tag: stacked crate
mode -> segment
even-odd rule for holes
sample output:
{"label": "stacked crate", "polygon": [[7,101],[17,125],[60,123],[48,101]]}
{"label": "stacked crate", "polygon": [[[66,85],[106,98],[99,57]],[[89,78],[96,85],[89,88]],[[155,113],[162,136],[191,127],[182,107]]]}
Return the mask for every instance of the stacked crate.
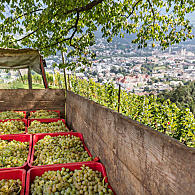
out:
{"label": "stacked crate", "polygon": [[[60,119],[60,112],[55,110],[56,111],[48,111],[52,115],[45,115],[45,111],[32,111],[29,113],[23,112],[23,119],[7,119],[0,120],[0,128],[2,123],[15,120],[23,122],[25,126],[25,130],[21,131],[21,133],[13,134],[9,134],[9,128],[4,132],[8,135],[0,135],[0,139],[7,140],[14,140],[22,142],[29,142],[29,149],[28,156],[25,163],[21,166],[13,167],[8,167],[0,168],[0,179],[20,179],[22,183],[22,188],[19,194],[31,194],[30,188],[36,177],[36,176],[40,176],[46,172],[51,171],[60,171],[64,169],[72,171],[77,170],[84,169],[84,165],[95,171],[101,172],[103,182],[107,188],[111,190],[107,191],[106,188],[100,190],[101,192],[93,193],[96,194],[113,194],[111,193],[112,187],[108,185],[108,181],[105,169],[103,165],[97,161],[99,160],[98,157],[93,158],[89,150],[86,146],[84,142],[83,136],[81,133],[70,131],[66,125],[64,119]],[[82,160],[80,163],[78,158],[75,158],[72,162],[71,159],[66,163],[64,163],[62,159],[62,163],[57,162],[53,164],[49,163],[34,164],[36,159],[35,154],[37,145],[41,140],[44,145],[43,138],[49,139],[60,139],[65,137],[63,136],[67,136],[67,139],[74,139],[82,145],[81,149],[85,151],[83,156],[88,156],[84,162]],[[91,194],[85,189],[80,191],[76,194]],[[60,128],[52,126],[56,123],[62,125]],[[70,154],[74,156],[74,147],[73,150],[73,154]],[[42,152],[43,151],[38,151],[38,154]],[[0,133],[3,134],[3,129]],[[57,195],[61,193],[56,192]],[[50,118],[51,116],[56,118]],[[12,133],[14,131],[10,130]],[[57,152],[60,153],[60,151]]]}

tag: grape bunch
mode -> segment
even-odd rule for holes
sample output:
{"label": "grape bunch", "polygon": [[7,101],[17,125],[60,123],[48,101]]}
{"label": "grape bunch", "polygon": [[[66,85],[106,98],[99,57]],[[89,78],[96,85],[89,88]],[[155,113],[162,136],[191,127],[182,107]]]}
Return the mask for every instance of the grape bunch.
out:
{"label": "grape bunch", "polygon": [[57,112],[53,111],[42,110],[38,110],[35,112],[31,112],[31,113],[29,117],[31,119],[38,119],[53,118],[59,118],[59,116]]}
{"label": "grape bunch", "polygon": [[17,167],[22,166],[27,160],[29,149],[29,143],[27,142],[21,142],[14,140],[13,141],[3,140],[0,139],[0,168],[4,168]]}
{"label": "grape bunch", "polygon": [[34,120],[36,121],[31,122],[30,126],[28,128],[28,133],[32,134],[32,133],[36,134],[34,133],[47,133],[64,132],[68,132],[69,130],[61,120],[60,120],[56,122],[45,123],[38,121]]}
{"label": "grape bunch", "polygon": [[9,179],[11,180],[6,179],[2,179],[1,181],[0,179],[0,194],[3,195],[19,195],[22,188],[22,183],[19,179],[15,180]]}
{"label": "grape bunch", "polygon": [[83,144],[79,137],[69,135],[63,136],[60,135],[55,137],[52,137],[48,135],[42,139],[37,142],[34,147],[35,148],[34,159],[33,165],[38,166],[43,165],[58,164],[69,163],[87,161],[91,161],[92,159],[88,154],[88,152],[84,150]]}
{"label": "grape bunch", "polygon": [[80,170],[75,169],[74,171],[70,171],[69,169],[62,168],[61,170],[55,171],[48,171],[43,173],[42,176],[36,176],[35,179],[31,185],[31,186],[30,190],[32,195],[39,195],[37,194],[49,195],[53,194],[58,195],[64,195],[62,194],[71,195],[75,195],[79,194],[84,195],[113,195],[113,194],[112,190],[108,188],[108,183],[105,183],[103,178],[101,172],[92,170],[92,169],[84,165],[83,165]]}
{"label": "grape bunch", "polygon": [[22,112],[8,111],[4,111],[6,112],[0,112],[0,120],[9,119],[23,119],[24,117],[24,113]]}
{"label": "grape bunch", "polygon": [[0,134],[16,134],[25,133],[25,125],[23,121],[15,120],[9,120],[11,121],[1,122],[0,123]]}

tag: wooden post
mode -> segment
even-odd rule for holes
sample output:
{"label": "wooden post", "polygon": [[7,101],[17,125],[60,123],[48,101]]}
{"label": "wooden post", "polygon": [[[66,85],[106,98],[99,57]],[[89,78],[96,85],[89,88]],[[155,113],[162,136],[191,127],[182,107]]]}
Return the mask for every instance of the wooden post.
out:
{"label": "wooden post", "polygon": [[[67,123],[67,119],[66,108],[66,100],[67,92],[67,88],[66,75],[65,68],[63,68],[64,74],[65,90],[65,120]],[[65,64],[64,54],[61,50],[62,59],[62,63]]]}
{"label": "wooden post", "polygon": [[45,72],[43,65],[43,60],[41,55],[40,58],[40,64],[42,75],[44,86],[46,88],[48,88],[48,85]]}
{"label": "wooden post", "polygon": [[[64,76],[65,89],[67,92],[67,86],[66,75],[65,68],[63,68]],[[62,60],[63,64],[65,64],[64,54],[61,50]]]}
{"label": "wooden post", "polygon": [[31,71],[31,67],[29,65],[28,70],[28,81],[29,89],[32,89],[32,78]]}
{"label": "wooden post", "polygon": [[121,85],[119,83],[119,87],[118,98],[118,112],[120,112],[120,99],[121,89]]}
{"label": "wooden post", "polygon": [[63,69],[64,77],[65,89],[67,92],[67,88],[66,75],[65,68]]}
{"label": "wooden post", "polygon": [[19,69],[18,72],[23,84],[24,84],[24,81],[20,71]]}
{"label": "wooden post", "polygon": [[70,90],[70,75],[68,73],[68,82],[69,86],[68,84],[68,90]]}

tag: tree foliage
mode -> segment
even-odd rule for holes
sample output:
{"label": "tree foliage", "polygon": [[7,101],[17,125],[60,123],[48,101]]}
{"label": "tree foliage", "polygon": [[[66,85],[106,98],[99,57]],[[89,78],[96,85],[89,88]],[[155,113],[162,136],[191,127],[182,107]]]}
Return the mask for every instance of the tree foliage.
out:
{"label": "tree foliage", "polygon": [[171,91],[167,91],[158,95],[161,99],[169,99],[177,105],[180,109],[185,108],[190,108],[191,112],[195,115],[195,81],[188,81],[185,86],[180,85],[176,87],[172,90]]}
{"label": "tree foliage", "polygon": [[44,0],[40,1],[36,0],[2,0],[0,6],[0,47],[27,47],[39,49],[45,56],[56,53],[57,50],[62,50],[67,53],[67,56],[76,59],[67,65],[84,65],[88,64],[88,59],[94,58],[94,54],[90,51],[90,47],[95,43],[95,37],[94,32],[101,28],[102,35],[109,43],[115,35],[123,37],[123,33],[133,34],[136,33],[136,38],[131,42],[137,43],[139,48],[146,47],[150,42],[154,47],[157,42],[164,48],[176,43],[183,41],[189,38],[193,38],[192,31],[192,27],[189,21],[185,18],[186,14],[193,12],[195,8],[194,0],[109,0],[77,0],[73,1],[65,0]]}

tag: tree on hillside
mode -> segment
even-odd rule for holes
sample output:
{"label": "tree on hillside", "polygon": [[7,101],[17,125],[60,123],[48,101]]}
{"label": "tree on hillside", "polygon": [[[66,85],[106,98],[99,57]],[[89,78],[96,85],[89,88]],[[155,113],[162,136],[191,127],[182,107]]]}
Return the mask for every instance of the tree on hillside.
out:
{"label": "tree on hillside", "polygon": [[170,99],[172,103],[173,102],[176,103],[177,106],[181,109],[186,108],[190,108],[190,110],[195,116],[195,81],[190,81],[185,85],[184,86],[180,85],[176,87],[172,90],[171,91],[167,91],[158,95],[160,98],[165,99]]}
{"label": "tree on hillside", "polygon": [[77,0],[73,1],[65,0],[44,0],[40,1],[36,0],[2,0],[0,6],[0,47],[25,47],[36,48],[40,50],[44,56],[56,53],[59,50],[66,52],[68,57],[73,57],[77,60],[68,65],[74,66],[76,65],[87,64],[89,57],[96,56],[90,50],[90,46],[95,45],[95,37],[94,32],[101,28],[102,35],[109,43],[114,36],[120,35],[122,38],[124,33],[131,34],[136,34],[135,39],[131,42],[137,43],[139,48],[146,47],[149,43],[153,46],[158,42],[163,49],[173,44],[193,38],[192,31],[192,26],[185,16],[195,10],[195,5],[194,0],[105,0]]}

